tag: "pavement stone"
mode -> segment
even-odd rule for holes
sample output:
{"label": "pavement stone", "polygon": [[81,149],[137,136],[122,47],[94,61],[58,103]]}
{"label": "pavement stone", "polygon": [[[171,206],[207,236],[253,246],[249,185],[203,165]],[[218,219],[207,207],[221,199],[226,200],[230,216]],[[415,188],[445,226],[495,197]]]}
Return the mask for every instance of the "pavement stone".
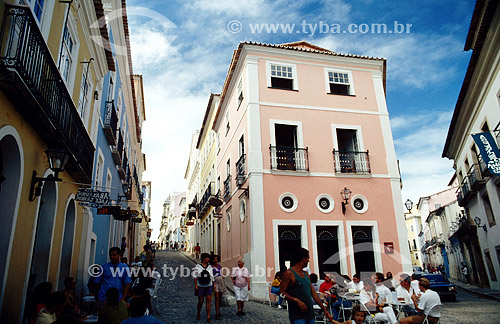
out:
{"label": "pavement stone", "polygon": [[461,288],[469,292],[480,295],[484,297],[500,301],[500,291],[492,289],[479,287],[458,281],[453,279],[448,279],[456,286]]}

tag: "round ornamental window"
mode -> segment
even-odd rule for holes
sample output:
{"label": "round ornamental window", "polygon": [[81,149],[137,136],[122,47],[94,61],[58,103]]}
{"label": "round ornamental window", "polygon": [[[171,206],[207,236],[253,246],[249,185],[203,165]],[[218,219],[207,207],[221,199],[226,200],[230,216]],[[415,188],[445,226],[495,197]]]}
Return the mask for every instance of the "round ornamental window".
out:
{"label": "round ornamental window", "polygon": [[324,213],[330,213],[334,208],[334,203],[333,199],[330,195],[324,194],[322,194],[317,197],[316,201],[316,205],[319,210]]}
{"label": "round ornamental window", "polygon": [[351,202],[354,211],[358,213],[364,213],[367,211],[368,207],[368,202],[366,198],[364,196],[360,195],[356,195],[352,197]]}
{"label": "round ornamental window", "polygon": [[279,200],[279,204],[281,209],[287,212],[291,212],[295,211],[298,205],[298,203],[297,199],[293,194],[289,193],[285,193],[280,196]]}

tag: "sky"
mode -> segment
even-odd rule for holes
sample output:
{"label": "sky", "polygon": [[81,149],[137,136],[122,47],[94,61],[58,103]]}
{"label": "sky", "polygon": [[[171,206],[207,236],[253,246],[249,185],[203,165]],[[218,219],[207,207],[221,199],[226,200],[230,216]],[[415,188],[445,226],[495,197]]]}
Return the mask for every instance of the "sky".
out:
{"label": "sky", "polygon": [[[302,40],[336,52],[387,58],[387,86],[386,97],[397,156],[403,181],[402,197],[417,202],[419,198],[445,189],[453,173],[453,162],[441,157],[451,118],[471,54],[463,49],[475,2],[471,0],[372,1],[316,0],[289,1],[247,0],[218,1],[200,0],[128,0],[127,6],[134,73],[143,75],[145,96],[146,118],[143,129],[143,150],[146,155],[147,168],[142,180],[152,180],[152,240],[158,237],[164,199],[171,193],[184,191],[186,187],[184,176],[189,156],[192,134],[200,128],[210,93],[220,93],[233,53],[240,41],[253,41],[277,44]],[[370,27],[382,23],[387,25],[386,34]]]}

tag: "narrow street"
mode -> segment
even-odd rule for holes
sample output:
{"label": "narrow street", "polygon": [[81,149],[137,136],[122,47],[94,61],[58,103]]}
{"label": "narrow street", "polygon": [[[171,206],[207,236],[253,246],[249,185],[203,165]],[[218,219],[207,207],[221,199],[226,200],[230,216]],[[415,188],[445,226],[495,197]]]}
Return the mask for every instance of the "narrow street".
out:
{"label": "narrow street", "polygon": [[[194,286],[192,278],[178,275],[172,280],[169,269],[167,278],[164,277],[158,292],[158,304],[160,313],[157,317],[166,324],[193,323],[199,323],[206,322],[206,311],[204,306],[202,312],[202,320],[195,320],[197,298],[193,295]],[[500,323],[500,303],[474,295],[460,289],[457,296],[457,302],[444,302],[441,323],[467,324],[471,323]],[[285,309],[272,308],[267,305],[252,301],[245,303],[246,316],[236,317],[236,306],[221,308],[222,320],[215,321],[215,306],[212,300],[212,317],[215,323],[288,323],[288,315]],[[186,267],[192,268],[195,264],[189,259],[179,252],[161,251],[156,254],[156,264],[160,272],[164,264],[175,269]],[[156,307],[155,300],[152,304]]]}

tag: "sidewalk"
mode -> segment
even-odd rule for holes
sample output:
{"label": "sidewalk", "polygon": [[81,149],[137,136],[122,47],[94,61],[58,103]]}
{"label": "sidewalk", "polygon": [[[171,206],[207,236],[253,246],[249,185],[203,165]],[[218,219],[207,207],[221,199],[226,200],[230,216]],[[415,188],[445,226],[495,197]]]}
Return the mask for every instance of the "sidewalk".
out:
{"label": "sidewalk", "polygon": [[448,279],[454,284],[458,287],[469,292],[491,299],[498,301],[500,301],[500,291],[498,290],[491,289],[487,288],[481,288],[474,285],[467,284],[453,279]]}

